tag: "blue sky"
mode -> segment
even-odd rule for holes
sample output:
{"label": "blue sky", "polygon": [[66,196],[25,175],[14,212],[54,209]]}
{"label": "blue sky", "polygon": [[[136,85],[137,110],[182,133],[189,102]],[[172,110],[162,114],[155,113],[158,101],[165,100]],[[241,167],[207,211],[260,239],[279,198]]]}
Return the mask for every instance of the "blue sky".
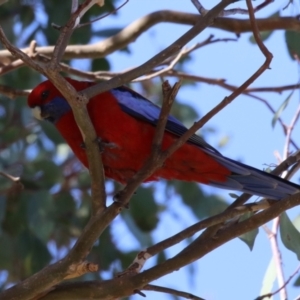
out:
{"label": "blue sky", "polygon": [[[253,299],[259,295],[264,274],[271,258],[270,244],[264,231],[260,228],[260,233],[255,243],[254,251],[250,252],[246,245],[237,239],[230,242],[209,254],[196,263],[191,283],[188,274],[192,269],[188,266],[161,279],[154,283],[187,291],[208,299]],[[209,141],[213,146],[217,146],[218,142],[222,136],[230,136],[229,143],[220,151],[225,155],[261,169],[267,164],[277,163],[274,153],[275,149],[282,155],[285,139],[278,123],[273,130],[271,123],[273,115],[262,103],[245,96],[241,96],[206,124],[217,129],[217,134],[212,136]],[[243,34],[237,42],[218,43],[201,49],[193,54],[193,59],[188,65],[188,69],[192,74],[214,78],[225,78],[227,82],[239,86],[264,62],[264,57],[255,45],[249,43],[250,34]],[[114,71],[119,71],[141,64],[175,40],[189,28],[188,26],[165,24],[159,24],[152,28],[129,46],[133,54],[129,57],[122,53],[116,53],[108,56]],[[299,75],[298,65],[290,59],[284,41],[284,31],[277,31],[265,44],[274,56],[270,68],[253,84],[253,88],[297,83]],[[111,16],[100,21],[97,25],[101,29],[112,26],[124,26],[136,19],[153,11],[164,9],[169,9],[195,13],[195,9],[190,1],[185,0],[144,0],[130,0],[127,5],[119,11],[118,17]],[[178,98],[196,107],[197,111],[202,115],[207,112],[230,93],[220,87],[197,83],[196,87],[181,88]],[[182,227],[186,227],[196,221],[188,209],[183,207],[179,198],[173,200],[173,212],[180,216],[180,222],[176,222],[171,214],[165,213],[155,235],[156,241],[179,231]],[[281,246],[283,252],[284,272],[287,279],[296,268],[298,263],[295,255]],[[204,40],[212,33],[218,38],[235,38],[234,34],[214,29],[207,29],[191,42],[190,45]],[[286,98],[289,92],[283,94],[267,93],[261,94],[276,110]],[[293,95],[292,102],[283,114],[283,119],[289,123],[299,102],[299,94],[297,90]],[[128,233],[124,235],[125,230],[119,220],[115,220],[115,233],[125,237],[118,241],[125,246],[128,242]],[[260,17],[267,17],[281,8],[275,3],[256,15]],[[293,299],[299,294],[299,290],[290,285],[288,287],[289,299]],[[147,293],[147,299],[167,299],[167,297],[153,293]],[[167,251],[172,256],[182,249],[183,243]],[[206,1],[202,3],[209,9],[215,2]],[[299,125],[292,136],[297,140],[299,134]],[[290,216],[295,217],[299,211],[297,207]],[[285,13],[290,13],[289,7]],[[277,295],[273,299],[280,299]],[[298,183],[298,178],[293,179]]]}

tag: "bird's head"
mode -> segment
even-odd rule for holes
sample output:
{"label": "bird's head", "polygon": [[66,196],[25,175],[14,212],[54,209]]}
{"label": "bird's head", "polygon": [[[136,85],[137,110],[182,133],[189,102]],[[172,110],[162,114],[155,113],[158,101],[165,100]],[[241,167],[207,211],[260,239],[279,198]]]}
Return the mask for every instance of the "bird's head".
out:
{"label": "bird's head", "polygon": [[34,117],[40,120],[46,120],[54,123],[59,120],[62,116],[71,110],[70,106],[66,100],[58,90],[49,80],[48,80],[41,83],[32,90],[28,97],[27,101],[28,105],[32,110]]}

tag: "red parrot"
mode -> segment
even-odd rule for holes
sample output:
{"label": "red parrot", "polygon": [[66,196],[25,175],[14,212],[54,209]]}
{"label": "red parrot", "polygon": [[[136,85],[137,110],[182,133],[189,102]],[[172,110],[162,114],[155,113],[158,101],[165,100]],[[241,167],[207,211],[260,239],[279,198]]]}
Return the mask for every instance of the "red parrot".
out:
{"label": "red parrot", "polygon": [[[87,108],[92,122],[98,135],[104,143],[108,143],[111,147],[105,147],[102,157],[106,177],[113,179],[124,184],[139,170],[150,155],[152,142],[160,112],[160,108],[142,96],[127,87],[122,86],[100,94],[90,99]],[[190,139],[169,158],[165,162],[163,166],[144,181],[158,180],[159,178],[198,182],[221,188],[240,191],[273,199],[280,199],[300,191],[300,186],[270,174],[225,157],[197,135],[193,135]],[[88,163],[85,151],[82,146],[83,142],[82,136],[74,118],[71,108],[66,100],[53,84],[48,79],[33,89],[28,98],[28,106],[33,109],[34,116],[40,119],[44,119],[53,123],[81,162],[88,168]],[[169,116],[166,125],[162,148],[166,149],[183,134],[188,130],[183,124],[173,116]],[[84,82],[66,78],[74,87],[77,91],[81,91],[97,83],[94,82]]]}

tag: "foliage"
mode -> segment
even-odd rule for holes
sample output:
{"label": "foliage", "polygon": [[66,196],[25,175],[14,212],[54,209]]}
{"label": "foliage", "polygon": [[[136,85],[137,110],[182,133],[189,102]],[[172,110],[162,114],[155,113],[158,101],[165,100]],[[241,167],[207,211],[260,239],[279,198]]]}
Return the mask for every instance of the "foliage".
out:
{"label": "foliage", "polygon": [[[17,97],[11,100],[0,93],[0,169],[5,173],[22,179],[15,182],[4,176],[0,176],[0,245],[6,245],[0,248],[0,289],[6,289],[11,285],[34,274],[47,265],[56,261],[65,255],[82,233],[91,215],[90,182],[88,172],[83,168],[52,125],[33,120],[27,107],[25,97]],[[137,252],[158,242],[155,234],[166,211],[172,213],[173,198],[180,198],[183,206],[192,212],[194,218],[198,221],[221,213],[227,209],[229,204],[222,196],[209,193],[196,183],[163,181],[158,185],[154,183],[140,186],[130,203],[129,209],[123,211],[117,221],[133,242],[128,248],[117,240],[114,224],[110,225],[99,238],[89,254],[88,260],[100,264],[100,271],[86,274],[77,280],[97,280],[112,277],[129,266]],[[35,38],[40,46],[54,45],[60,33],[51,24],[64,25],[70,12],[70,1],[60,1],[59,8],[50,1],[35,1],[34,5],[28,1],[15,0],[1,6],[0,14],[1,24],[9,40],[20,48],[25,47]],[[19,89],[30,89],[44,79],[42,75],[27,67],[21,67],[0,77],[0,85],[15,87]],[[115,26],[99,31],[90,24],[75,31],[70,40],[71,45],[89,44],[91,40],[115,35],[122,28]],[[284,245],[299,256],[298,232],[286,214],[282,214],[280,232]],[[190,125],[199,117],[194,108],[188,104],[175,103],[171,112],[186,124]],[[117,0],[106,0],[104,7],[93,6],[85,15],[82,22],[86,22],[115,9]],[[152,79],[146,84],[142,82],[139,86],[144,95],[160,102],[157,95],[161,92],[161,83],[156,79]],[[86,71],[110,71],[112,62],[105,57],[85,61]],[[290,55],[294,58],[299,51],[298,32],[287,30],[285,36]],[[259,230],[255,229],[239,237],[252,249]],[[106,186],[111,199],[120,190],[120,186],[107,179]],[[274,114],[272,126],[278,121],[283,111],[289,104],[291,94]],[[174,69],[178,72],[186,71],[185,67],[190,58],[187,54]],[[157,258],[157,263],[164,261],[169,257],[163,250]],[[117,51],[123,51],[130,59],[130,47],[126,46]],[[252,217],[254,213],[245,213],[239,221]],[[79,60],[63,61],[70,65],[77,65]],[[267,31],[264,36],[265,40],[271,35],[272,31]],[[193,81],[185,80],[184,85],[192,85]],[[268,284],[264,291],[272,288],[273,282]],[[201,131],[203,135],[208,135],[206,131]]]}
{"label": "foliage", "polygon": [[[0,177],[1,197],[1,244],[6,246],[0,249],[0,269],[7,271],[8,276],[1,282],[3,287],[32,275],[45,265],[56,260],[60,253],[64,252],[81,233],[90,215],[89,184],[88,174],[67,147],[56,129],[50,124],[33,120],[26,104],[26,99],[22,97],[12,101],[0,95],[1,117],[0,121],[1,135],[0,163],[3,171],[14,176],[21,176],[22,188],[17,184],[13,185],[6,177]],[[66,20],[65,16],[69,14],[70,4],[67,0],[60,4],[59,10],[48,1],[40,1],[35,8],[19,0],[20,10],[14,11],[17,1],[11,1],[2,7],[2,15],[9,16],[2,20],[2,25],[11,41],[17,41],[20,47],[26,46],[33,38],[44,45],[51,45],[55,43],[58,32],[50,24],[63,24]],[[143,246],[153,245],[152,233],[156,228],[161,217],[159,213],[163,208],[158,203],[153,194],[154,187],[141,187],[132,201],[129,209],[122,214],[123,223]],[[115,241],[110,228],[108,228],[90,254],[90,258],[100,264],[102,271],[120,271],[127,266],[132,258],[132,251],[125,251]],[[26,68],[21,68],[0,78],[0,84],[27,89],[35,86],[43,79],[40,75]],[[72,35],[71,44],[86,44],[94,37],[114,34],[118,29],[113,27],[103,32],[93,31],[91,26],[84,26]],[[114,1],[106,1],[105,7],[92,9],[85,15],[85,20],[94,19],[97,15],[114,9]],[[177,118],[183,116],[187,122],[197,115],[191,107],[177,104]],[[108,59],[102,58],[91,61],[90,70],[109,70],[110,66]],[[89,274],[88,279],[101,279],[101,272]],[[22,28],[15,28],[12,24],[14,18]],[[194,190],[201,193],[200,185],[195,185]],[[115,186],[111,193],[116,193],[120,186]],[[42,22],[38,17],[39,13],[44,16]],[[197,202],[196,197],[189,205]],[[21,44],[17,36],[22,36]],[[181,184],[183,189],[186,184]]]}

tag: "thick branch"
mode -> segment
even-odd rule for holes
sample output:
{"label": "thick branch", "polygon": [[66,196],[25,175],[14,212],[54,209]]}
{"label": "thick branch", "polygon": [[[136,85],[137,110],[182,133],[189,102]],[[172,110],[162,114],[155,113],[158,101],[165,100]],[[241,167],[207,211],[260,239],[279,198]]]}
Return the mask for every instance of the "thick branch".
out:
{"label": "thick branch", "polygon": [[[155,25],[163,22],[187,25],[195,25],[199,19],[199,15],[166,10],[154,12],[135,21],[113,36],[95,44],[89,45],[71,45],[67,47],[62,59],[85,58],[100,58],[125,47],[132,42],[134,42],[137,38],[151,27]],[[277,18],[257,19],[257,25],[260,31],[278,30],[282,29],[289,30],[300,31],[300,23],[296,18],[290,17],[275,17]],[[210,24],[211,27],[221,29],[238,34],[251,31],[251,27],[250,20],[244,20],[232,18],[216,18],[213,24]],[[38,53],[50,56],[52,55],[54,48],[53,46],[48,46],[44,47],[37,47],[36,50]],[[9,63],[13,58],[10,52],[3,49],[0,53],[0,60],[5,63]],[[26,53],[28,53],[29,47],[21,50]]]}
{"label": "thick branch", "polygon": [[[189,252],[170,259],[139,274],[132,276],[119,278],[102,282],[93,282],[62,284],[57,287],[47,295],[41,298],[41,300],[77,300],[83,297],[90,299],[113,299],[130,295],[137,289],[142,289],[144,285],[157,279],[199,259],[230,240],[258,227],[273,219],[285,211],[300,204],[300,193],[299,193],[275,203],[268,209],[254,215],[250,218],[219,231],[216,237],[203,241],[198,248],[192,248]],[[118,289],[114,288],[118,285]]]}

